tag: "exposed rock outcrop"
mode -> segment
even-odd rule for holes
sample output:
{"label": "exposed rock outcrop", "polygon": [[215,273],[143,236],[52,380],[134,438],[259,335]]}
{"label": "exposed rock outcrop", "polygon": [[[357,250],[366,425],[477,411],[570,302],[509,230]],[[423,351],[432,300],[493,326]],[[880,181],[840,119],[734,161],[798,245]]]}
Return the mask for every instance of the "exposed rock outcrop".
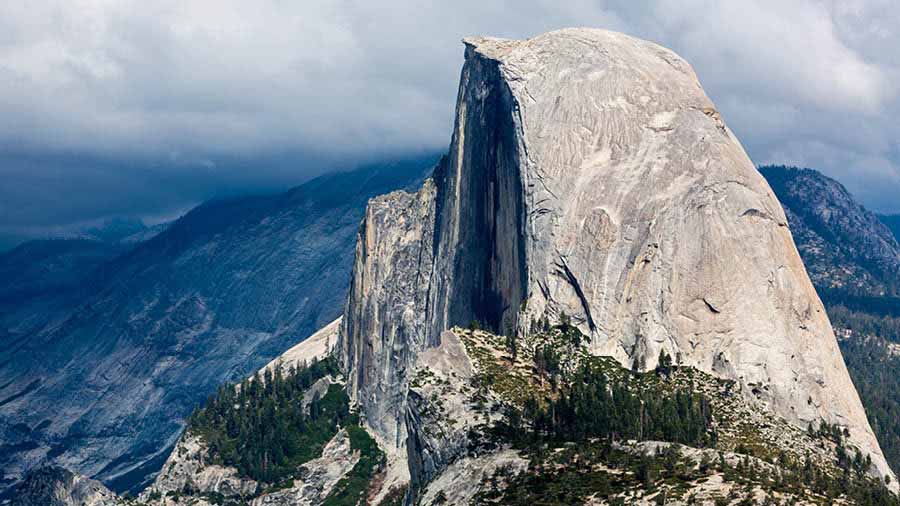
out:
{"label": "exposed rock outcrop", "polygon": [[57,467],[45,467],[37,470],[29,474],[25,481],[16,489],[10,506],[114,506],[118,503],[116,495],[99,482]]}
{"label": "exposed rock outcrop", "polygon": [[651,369],[662,349],[686,365],[738,382],[745,393],[799,427],[822,420],[848,429],[851,442],[871,455],[879,473],[890,474],[845,367],[827,317],[796,250],[781,206],[705,93],[689,65],[671,51],[651,43],[603,30],[567,29],[520,41],[485,38],[466,38],[466,60],[461,76],[455,128],[449,153],[419,194],[397,193],[372,202],[359,235],[353,280],[338,347],[350,390],[374,430],[400,446],[405,440],[406,385],[413,360],[423,348],[438,345],[441,331],[476,320],[495,333],[526,335],[532,321],[568,315],[590,339],[592,353],[613,356],[624,366]]}
{"label": "exposed rock outcrop", "polygon": [[260,372],[267,370],[272,370],[276,367],[281,367],[283,372],[287,372],[289,368],[309,363],[315,360],[320,360],[329,354],[336,344],[342,318],[340,317],[323,327],[267,364]]}
{"label": "exposed rock outcrop", "polygon": [[[160,497],[164,498],[184,491],[220,494],[225,497],[251,497],[256,491],[258,483],[251,479],[241,477],[235,468],[214,464],[209,461],[208,449],[201,437],[186,433],[181,438],[152,485],[142,493],[142,499],[152,502],[152,498]],[[162,504],[169,504],[164,500]]]}
{"label": "exposed rock outcrop", "polygon": [[346,430],[341,430],[335,436],[324,448],[321,457],[308,462],[301,467],[300,477],[294,481],[293,487],[263,495],[252,501],[252,506],[314,506],[322,504],[328,495],[338,482],[342,478],[354,467],[359,460],[359,453],[352,450]]}
{"label": "exposed rock outcrop", "polygon": [[487,420],[482,420],[474,410],[466,390],[475,372],[470,359],[458,337],[450,331],[441,333],[439,345],[425,350],[419,354],[408,396],[408,407],[407,424],[409,428],[408,454],[412,488],[417,488],[431,481],[456,459],[465,455],[469,431],[485,429]]}
{"label": "exposed rock outcrop", "polygon": [[259,493],[258,483],[251,479],[241,477],[235,468],[206,462],[208,449],[200,438],[189,436],[180,441],[154,483],[141,494],[140,500],[150,505],[171,506],[192,505],[214,496],[232,500],[242,500],[254,506],[312,506],[321,504],[336,485],[359,461],[359,453],[352,450],[346,430],[340,430],[324,448],[321,456],[301,465],[290,486],[267,493]]}
{"label": "exposed rock outcrop", "polygon": [[434,481],[429,482],[426,488],[421,491],[421,504],[433,504],[442,502],[437,498],[442,498],[446,504],[463,505],[473,504],[476,495],[498,470],[503,469],[504,473],[515,474],[524,470],[527,466],[527,462],[514,450],[506,449],[501,451],[478,457],[463,457],[449,464]]}

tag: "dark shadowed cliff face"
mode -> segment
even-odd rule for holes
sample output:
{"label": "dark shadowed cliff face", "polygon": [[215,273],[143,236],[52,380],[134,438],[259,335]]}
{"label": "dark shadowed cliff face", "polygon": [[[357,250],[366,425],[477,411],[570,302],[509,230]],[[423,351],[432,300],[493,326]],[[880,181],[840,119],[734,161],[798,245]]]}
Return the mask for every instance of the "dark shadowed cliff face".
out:
{"label": "dark shadowed cliff face", "polygon": [[[346,294],[355,237],[368,198],[418,182],[435,161],[427,158],[321,177],[281,195],[240,198],[206,203],[187,214],[163,233],[110,260],[105,249],[79,256],[59,271],[24,278],[19,286],[4,289],[22,292],[38,286],[48,301],[8,297],[0,315],[0,465],[3,486],[8,486],[33,467],[51,462],[103,481],[118,490],[140,485],[162,463],[191,409],[219,384],[247,374],[338,316]],[[57,285],[66,287],[66,298],[53,297]],[[19,264],[5,263],[0,270],[28,264],[19,257]]]}
{"label": "dark shadowed cliff face", "polygon": [[785,209],[789,224],[808,271],[814,283],[827,300],[828,292],[837,291],[855,295],[878,296],[900,294],[900,245],[887,226],[882,223],[876,215],[858,204],[841,184],[813,170],[779,167],[763,167],[759,169],[769,182]]}

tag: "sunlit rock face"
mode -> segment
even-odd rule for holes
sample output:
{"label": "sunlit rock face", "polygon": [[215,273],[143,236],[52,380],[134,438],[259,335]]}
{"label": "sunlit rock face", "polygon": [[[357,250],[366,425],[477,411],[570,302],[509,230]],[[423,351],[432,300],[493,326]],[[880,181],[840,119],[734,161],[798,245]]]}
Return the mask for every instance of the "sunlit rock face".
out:
{"label": "sunlit rock face", "polygon": [[882,473],[889,472],[839,352],[831,326],[795,248],[781,206],[703,90],[690,66],[673,52],[649,42],[603,30],[567,29],[520,41],[485,38],[466,38],[466,58],[460,81],[455,128],[449,152],[419,194],[396,193],[373,201],[359,234],[352,286],[338,345],[351,388],[372,428],[402,446],[409,362],[422,349],[437,344],[442,330],[476,321],[493,332],[526,334],[533,320],[569,316],[590,338],[593,353],[613,356],[627,367],[652,368],[662,349],[685,364],[738,381],[745,393],[799,426],[821,419],[848,428],[853,442],[872,456]]}
{"label": "sunlit rock face", "polygon": [[396,446],[401,446],[406,436],[402,421],[405,411],[407,371],[416,352],[423,344],[427,329],[425,316],[428,312],[427,301],[430,284],[433,251],[431,242],[434,232],[434,185],[429,179],[417,194],[400,191],[375,198],[370,202],[358,234],[356,257],[347,304],[342,322],[339,344],[339,360],[346,374],[348,391],[360,404],[369,426],[383,439]]}

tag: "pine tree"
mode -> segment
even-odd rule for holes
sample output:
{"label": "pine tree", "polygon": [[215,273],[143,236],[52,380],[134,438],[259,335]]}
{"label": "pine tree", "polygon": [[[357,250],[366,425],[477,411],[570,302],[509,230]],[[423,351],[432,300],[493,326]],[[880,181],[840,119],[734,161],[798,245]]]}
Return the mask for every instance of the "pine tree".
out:
{"label": "pine tree", "polygon": [[669,377],[672,369],[672,360],[669,354],[663,349],[660,352],[658,359],[657,371],[661,373],[664,377]]}

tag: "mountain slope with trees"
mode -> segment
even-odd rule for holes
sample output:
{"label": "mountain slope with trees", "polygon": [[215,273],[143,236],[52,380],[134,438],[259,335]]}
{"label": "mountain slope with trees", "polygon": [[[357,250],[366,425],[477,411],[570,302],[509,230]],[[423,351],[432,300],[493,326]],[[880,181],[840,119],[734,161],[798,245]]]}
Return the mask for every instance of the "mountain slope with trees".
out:
{"label": "mountain slope with trees", "polygon": [[[54,463],[99,480],[117,491],[139,489],[162,464],[195,404],[223,383],[242,378],[336,317],[343,306],[358,226],[368,198],[419,182],[435,161],[427,156],[322,176],[282,194],[232,198],[204,203],[170,225],[165,231],[124,251],[110,252],[86,243],[85,252],[66,253],[74,259],[54,270],[43,267],[36,251],[74,244],[70,242],[27,245],[4,257],[0,271],[23,271],[22,282],[8,288],[0,322],[0,488],[11,486],[32,468]],[[25,299],[18,295],[32,290],[40,295]]]}
{"label": "mountain slope with trees", "polygon": [[900,295],[900,244],[888,227],[874,214],[858,203],[840,183],[813,170],[779,166],[768,166],[759,168],[785,209],[791,231],[811,278],[826,300],[830,292],[848,295],[881,297]]}

